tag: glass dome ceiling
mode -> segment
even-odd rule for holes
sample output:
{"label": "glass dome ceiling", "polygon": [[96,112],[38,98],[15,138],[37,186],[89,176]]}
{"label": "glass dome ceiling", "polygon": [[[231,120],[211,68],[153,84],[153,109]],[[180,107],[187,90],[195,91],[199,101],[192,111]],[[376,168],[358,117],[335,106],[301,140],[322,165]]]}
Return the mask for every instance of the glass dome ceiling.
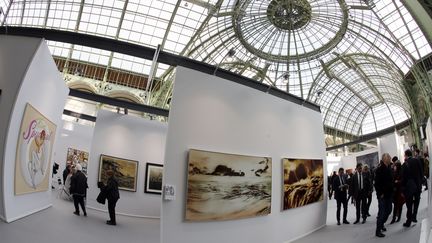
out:
{"label": "glass dome ceiling", "polygon": [[[413,111],[403,83],[404,77],[418,60],[431,53],[431,47],[411,15],[399,0],[250,0],[94,0],[37,0],[0,0],[0,20],[8,25],[58,29],[102,36],[155,48],[160,45],[162,50],[206,62],[271,85],[295,95],[316,103],[321,106],[324,126],[335,131],[357,136],[377,131],[394,125],[411,117]],[[98,49],[50,41],[49,45],[54,57],[103,67],[107,70],[115,70],[149,77],[152,61]],[[175,68],[159,63],[154,74],[161,83],[150,99],[150,105],[168,108]],[[137,93],[136,102],[145,102],[138,97],[143,93]],[[110,80],[120,89],[123,84]],[[146,90],[137,85],[135,89]]]}

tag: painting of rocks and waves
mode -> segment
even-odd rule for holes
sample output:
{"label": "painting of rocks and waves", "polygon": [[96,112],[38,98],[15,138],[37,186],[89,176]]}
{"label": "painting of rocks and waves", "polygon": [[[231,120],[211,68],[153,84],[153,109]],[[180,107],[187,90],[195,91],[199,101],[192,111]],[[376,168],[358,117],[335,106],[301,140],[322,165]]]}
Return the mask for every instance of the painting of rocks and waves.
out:
{"label": "painting of rocks and waves", "polygon": [[312,203],[323,200],[323,160],[299,159],[283,159],[284,177],[284,193],[283,208],[284,210],[303,206]]}
{"label": "painting of rocks and waves", "polygon": [[102,154],[100,157],[100,165],[99,172],[98,181],[102,181],[106,185],[108,177],[107,179],[106,171],[111,170],[113,171],[116,178],[118,182],[119,189],[123,190],[132,191],[136,192],[137,182],[138,161],[131,160],[119,158]]}
{"label": "painting of rocks and waves", "polygon": [[272,163],[271,158],[240,155],[211,152],[191,149],[189,152],[188,167],[188,185],[186,209],[186,221],[202,221],[225,220],[237,219],[265,215],[271,213],[271,189]]}

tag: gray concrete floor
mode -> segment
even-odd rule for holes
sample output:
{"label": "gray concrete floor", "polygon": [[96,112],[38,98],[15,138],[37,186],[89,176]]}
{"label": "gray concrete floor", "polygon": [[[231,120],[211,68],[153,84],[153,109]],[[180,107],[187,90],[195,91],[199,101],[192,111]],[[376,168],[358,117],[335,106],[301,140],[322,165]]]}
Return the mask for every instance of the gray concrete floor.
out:
{"label": "gray concrete floor", "polygon": [[389,219],[385,225],[388,231],[383,233],[387,236],[383,238],[375,237],[376,219],[378,208],[376,197],[374,195],[370,210],[371,217],[368,217],[366,224],[353,224],[355,220],[355,208],[353,204],[349,204],[348,209],[348,214],[347,218],[351,224],[338,226],[336,218],[336,200],[329,200],[328,204],[327,221],[327,225],[323,228],[309,235],[294,242],[297,243],[330,243],[328,242],[338,243],[415,243],[419,242],[421,227],[421,220],[426,217],[427,211],[426,212],[428,191],[424,191],[421,196],[422,197],[419,208],[417,224],[413,224],[408,229],[402,226],[406,219],[406,206],[404,205],[401,222],[389,225],[392,215],[390,215]]}
{"label": "gray concrete floor", "polygon": [[159,243],[160,235],[159,237],[160,228],[159,219],[147,219],[122,216],[117,216],[117,226],[106,225],[105,221],[109,218],[108,213],[87,209],[88,217],[73,215],[74,208],[73,203],[59,199],[54,199],[54,203],[52,207],[8,224],[0,221],[0,243],[50,243],[54,242],[63,243],[75,243],[80,242],[85,243],[89,242],[96,243],[117,243],[121,242],[134,243]]}

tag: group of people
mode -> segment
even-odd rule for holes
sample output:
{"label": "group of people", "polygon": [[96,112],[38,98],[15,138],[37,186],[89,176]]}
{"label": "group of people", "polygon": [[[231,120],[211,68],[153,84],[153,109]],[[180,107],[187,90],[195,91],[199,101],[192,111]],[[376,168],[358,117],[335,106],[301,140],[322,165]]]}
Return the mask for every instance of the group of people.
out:
{"label": "group of people", "polygon": [[[63,172],[64,190],[72,196],[74,204],[75,209],[74,214],[80,216],[80,206],[84,216],[87,216],[87,213],[85,205],[85,199],[87,195],[88,184],[87,183],[87,177],[82,171],[82,166],[78,163],[74,164],[68,164]],[[118,182],[114,175],[115,175],[114,171],[108,170],[106,173],[108,179],[106,185],[102,182],[98,182],[98,186],[101,191],[100,195],[102,195],[101,199],[101,203],[105,204],[105,200],[108,201],[108,208],[110,219],[106,223],[109,225],[116,225],[115,209],[117,201],[119,200],[120,196],[118,188]]]}
{"label": "group of people", "polygon": [[372,194],[375,188],[378,205],[378,211],[375,236],[384,238],[386,229],[384,225],[389,217],[393,209],[393,217],[390,224],[400,222],[403,205],[406,204],[407,211],[406,216],[406,220],[403,226],[408,227],[417,222],[417,215],[423,183],[427,188],[427,180],[429,177],[429,157],[427,153],[421,156],[421,151],[416,149],[413,156],[412,150],[406,150],[404,154],[404,163],[401,163],[397,157],[392,158],[388,153],[384,153],[381,160],[376,168],[369,169],[367,165],[357,164],[355,173],[349,173],[345,174],[344,168],[340,168],[337,175],[335,170],[329,178],[329,198],[334,197],[337,203],[337,209],[336,216],[338,225],[341,225],[341,207],[343,207],[343,213],[342,224],[351,224],[347,219],[348,205],[350,197],[356,208],[356,219],[354,224],[358,224],[362,218],[361,224],[364,224],[370,215],[369,210],[372,200]]}

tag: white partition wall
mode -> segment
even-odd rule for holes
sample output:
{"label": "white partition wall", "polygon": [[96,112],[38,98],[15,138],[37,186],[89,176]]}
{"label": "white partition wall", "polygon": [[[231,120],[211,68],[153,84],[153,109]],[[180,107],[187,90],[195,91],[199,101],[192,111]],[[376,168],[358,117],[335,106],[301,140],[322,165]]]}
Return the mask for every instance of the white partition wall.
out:
{"label": "white partition wall", "polygon": [[[184,68],[178,66],[169,120],[164,171],[164,184],[176,185],[176,197],[174,201],[163,201],[162,206],[161,231],[161,243],[221,243],[257,243],[268,242],[277,243],[288,242],[315,230],[325,225],[327,205],[325,200],[299,208],[282,211],[283,184],[282,158],[325,159],[325,149],[321,116],[318,112],[262,92],[220,78]],[[184,222],[187,173],[187,153],[190,148],[219,152],[257,156],[268,156],[272,158],[272,211],[270,215],[246,219],[211,222]]]}
{"label": "white partition wall", "polygon": [[[25,106],[29,103],[50,120],[57,125],[57,132],[55,137],[58,138],[58,133],[65,102],[69,91],[56,66],[44,40],[40,39],[14,36],[0,36],[0,86],[2,93],[0,100],[0,159],[1,171],[0,182],[1,194],[3,199],[0,212],[3,219],[9,222],[51,206],[51,190],[14,196],[15,162],[18,137]],[[51,173],[51,168],[47,171]]]}
{"label": "white partition wall", "polygon": [[389,153],[392,158],[396,155],[402,162],[401,155],[401,150],[402,145],[398,144],[400,140],[396,132],[394,132],[379,138],[379,143],[378,143],[380,148],[381,154],[385,153]]}
{"label": "white partition wall", "polygon": [[107,205],[103,205],[96,202],[96,198],[100,191],[97,187],[99,168],[99,160],[101,154],[132,160],[138,161],[137,191],[135,192],[120,190],[120,200],[119,200],[116,207],[116,213],[133,216],[156,218],[160,218],[161,195],[144,193],[145,173],[146,163],[163,164],[167,125],[158,121],[150,121],[143,118],[136,117],[129,115],[124,115],[102,110],[99,109],[93,137],[89,159],[88,172],[88,185],[89,185],[87,202],[89,207],[106,211]]}

